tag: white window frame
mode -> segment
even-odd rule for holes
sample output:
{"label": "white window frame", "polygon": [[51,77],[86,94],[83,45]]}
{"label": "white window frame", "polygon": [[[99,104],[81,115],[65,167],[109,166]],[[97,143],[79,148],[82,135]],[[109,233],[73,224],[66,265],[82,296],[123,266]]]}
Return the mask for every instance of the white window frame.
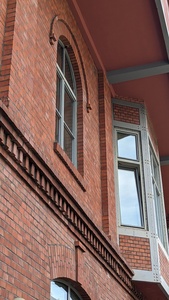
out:
{"label": "white window frame", "polygon": [[[115,129],[116,145],[116,153],[117,169],[117,173],[119,169],[133,170],[133,171],[137,170],[137,174],[139,174],[139,179],[136,175],[135,177],[138,195],[139,206],[140,216],[141,225],[139,226],[132,225],[122,223],[121,212],[120,202],[119,183],[117,178],[118,201],[118,205],[119,223],[120,226],[125,227],[143,229],[145,228],[144,199],[143,194],[144,196],[143,178],[142,159],[141,150],[140,135],[138,131],[133,131],[129,129],[125,128],[116,127]],[[131,159],[120,157],[118,155],[118,138],[117,140],[118,133],[123,133],[123,134],[135,136],[136,143],[136,147],[137,159]]]}
{"label": "white window frame", "polygon": [[[164,200],[162,184],[161,173],[160,165],[159,160],[156,154],[152,144],[150,140],[149,141],[149,150],[151,170],[152,187],[153,193],[154,206],[155,214],[155,227],[156,233],[162,245],[167,252],[168,254],[168,244],[167,231],[166,218],[164,213],[165,211]],[[154,162],[156,166],[156,175],[154,172]]]}
{"label": "white window frame", "polygon": [[[62,71],[57,62],[57,75],[60,80],[60,90],[56,92],[59,93],[60,101],[60,109],[58,110],[56,106],[56,115],[57,119],[56,130],[56,140],[60,145],[63,150],[65,150],[64,147],[64,130],[66,130],[70,136],[72,140],[72,157],[70,158],[73,164],[77,167],[77,106],[76,85],[75,78],[74,74],[73,69],[69,55],[66,48],[63,43],[59,40],[59,42],[58,42],[62,48],[63,52],[63,69]],[[72,130],[69,128],[65,121],[64,112],[65,101],[64,99],[65,95],[66,91],[70,97],[72,101]],[[67,58],[71,73],[71,77],[73,81],[73,90],[66,79],[65,75],[65,58]]]}
{"label": "white window frame", "polygon": [[[162,183],[160,163],[159,158],[155,149],[154,141],[151,135],[151,130],[149,126],[147,112],[144,104],[123,100],[113,99],[113,105],[115,104],[123,106],[133,107],[139,109],[139,124],[135,124],[117,119],[117,115],[113,114],[113,124],[114,152],[117,158],[116,136],[115,132],[117,128],[119,128],[125,131],[134,131],[139,132],[140,136],[141,153],[142,165],[142,195],[144,220],[145,228],[138,228],[121,226],[120,220],[119,199],[118,192],[117,169],[117,159],[116,160],[116,164],[114,164],[115,174],[115,184],[116,194],[117,226],[118,236],[122,235],[131,236],[135,236],[149,239],[150,244],[150,248],[152,267],[153,275],[161,271],[158,268],[160,264],[159,247],[160,247],[167,258],[169,253],[169,241],[167,235],[166,213],[165,209],[163,192]],[[164,246],[158,236],[156,225],[156,216],[154,198],[151,170],[150,149],[150,145],[151,145],[156,157],[159,167],[160,173],[160,177],[162,209],[163,210],[158,212],[161,214],[160,218],[162,218],[165,238]],[[142,278],[142,276],[147,276],[150,278],[147,271],[134,270],[136,273],[135,278]]]}

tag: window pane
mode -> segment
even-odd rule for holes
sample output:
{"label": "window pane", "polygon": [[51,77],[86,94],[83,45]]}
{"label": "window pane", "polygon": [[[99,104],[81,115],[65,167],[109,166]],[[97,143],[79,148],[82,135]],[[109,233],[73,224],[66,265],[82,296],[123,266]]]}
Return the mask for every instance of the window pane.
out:
{"label": "window pane", "polygon": [[58,43],[57,56],[57,63],[62,71],[63,71],[63,47],[59,44],[61,43]]}
{"label": "window pane", "polygon": [[56,141],[60,144],[61,148],[65,151],[71,160],[76,166],[77,152],[76,134],[77,128],[77,121],[76,90],[75,92],[76,84],[74,74],[70,58],[66,48],[60,40],[58,44],[57,55],[57,84],[56,107]]}
{"label": "window pane", "polygon": [[70,159],[72,160],[72,138],[70,134],[66,129],[65,127],[64,130],[64,150],[67,154]]}
{"label": "window pane", "polygon": [[136,160],[138,159],[137,154],[136,140],[136,136],[128,134],[120,133],[117,134],[118,144],[118,157],[120,157],[128,159]]}
{"label": "window pane", "polygon": [[67,125],[72,132],[72,127],[73,123],[72,125],[73,109],[73,104],[72,100],[67,91],[65,91],[65,97],[64,112],[64,120]]}
{"label": "window pane", "polygon": [[119,188],[120,207],[121,215],[121,221],[122,225],[126,225],[130,226],[141,227],[142,225],[141,217],[140,204],[141,199],[138,193],[138,188],[137,188],[139,184],[137,176],[137,170],[132,170],[120,169],[118,170]]}
{"label": "window pane", "polygon": [[55,140],[60,143],[61,128],[61,124],[59,115],[58,115],[56,111],[56,123],[55,136]]}
{"label": "window pane", "polygon": [[66,55],[65,57],[65,75],[66,79],[68,82],[72,90],[74,91],[74,87],[73,82],[72,72],[69,60],[68,59]]}
{"label": "window pane", "polygon": [[153,172],[154,178],[156,182],[156,183],[159,187],[159,168],[157,163],[155,159],[153,159]]}
{"label": "window pane", "polygon": [[162,218],[165,218],[164,211],[162,204],[162,200],[161,196],[158,192],[158,191],[155,186],[155,183],[154,185],[154,191],[153,189],[154,195],[155,206],[156,222],[156,228],[158,236],[163,245],[166,250],[167,248],[166,236],[165,234],[164,219]]}
{"label": "window pane", "polygon": [[59,112],[61,108],[61,106],[60,108],[61,100],[61,80],[59,76],[57,76],[57,88],[56,103],[56,107]]}
{"label": "window pane", "polygon": [[67,296],[68,292],[67,294],[67,286],[61,283],[59,283],[51,282],[51,295],[50,300],[67,300],[68,297]]}

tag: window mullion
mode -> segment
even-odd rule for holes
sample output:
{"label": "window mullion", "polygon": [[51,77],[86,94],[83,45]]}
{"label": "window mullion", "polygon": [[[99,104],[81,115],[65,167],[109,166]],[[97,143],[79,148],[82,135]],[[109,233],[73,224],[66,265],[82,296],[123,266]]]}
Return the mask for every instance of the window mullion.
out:
{"label": "window mullion", "polygon": [[71,131],[67,124],[64,122],[64,127],[74,140],[75,137],[73,131]]}
{"label": "window mullion", "polygon": [[76,102],[76,96],[74,92],[68,82],[65,76],[59,66],[60,65],[57,65],[57,69],[59,77],[64,80],[66,89],[67,89],[67,91],[71,96],[74,102],[75,100]]}

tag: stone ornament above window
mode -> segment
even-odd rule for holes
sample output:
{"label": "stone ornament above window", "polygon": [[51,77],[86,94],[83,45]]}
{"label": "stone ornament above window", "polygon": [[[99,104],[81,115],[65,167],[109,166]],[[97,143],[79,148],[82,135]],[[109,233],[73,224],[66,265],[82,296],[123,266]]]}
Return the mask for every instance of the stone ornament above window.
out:
{"label": "stone ornament above window", "polygon": [[54,45],[54,44],[56,41],[57,40],[55,36],[53,28],[54,28],[54,24],[57,20],[58,22],[58,17],[59,16],[55,15],[52,20],[50,28],[49,39],[50,44],[53,45]]}
{"label": "stone ornament above window", "polygon": [[63,22],[66,27],[70,33],[75,44],[79,55],[80,63],[81,61],[81,66],[83,71],[84,77],[85,86],[87,95],[86,108],[87,112],[89,113],[92,108],[89,98],[88,92],[88,88],[86,80],[86,76],[84,66],[83,61],[80,50],[78,46],[78,44],[74,35],[71,30],[71,29],[67,23],[57,15],[53,15],[55,16],[53,17],[50,25],[49,38],[49,44],[53,46],[57,40],[56,35],[54,31],[55,23],[58,21]]}

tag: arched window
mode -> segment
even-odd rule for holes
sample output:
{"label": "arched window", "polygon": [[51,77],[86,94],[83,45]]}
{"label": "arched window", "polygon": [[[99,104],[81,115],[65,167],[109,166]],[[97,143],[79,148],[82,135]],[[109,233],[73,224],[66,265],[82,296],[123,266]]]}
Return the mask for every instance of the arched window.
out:
{"label": "arched window", "polygon": [[66,46],[59,40],[58,44],[57,55],[57,85],[56,108],[56,142],[60,144],[61,147],[66,153],[74,165],[77,166],[77,100],[76,85],[74,73],[72,65]]}
{"label": "arched window", "polygon": [[57,282],[52,281],[51,284],[50,296],[50,300],[81,300],[81,299],[71,287],[71,286],[61,282],[55,281]]}

